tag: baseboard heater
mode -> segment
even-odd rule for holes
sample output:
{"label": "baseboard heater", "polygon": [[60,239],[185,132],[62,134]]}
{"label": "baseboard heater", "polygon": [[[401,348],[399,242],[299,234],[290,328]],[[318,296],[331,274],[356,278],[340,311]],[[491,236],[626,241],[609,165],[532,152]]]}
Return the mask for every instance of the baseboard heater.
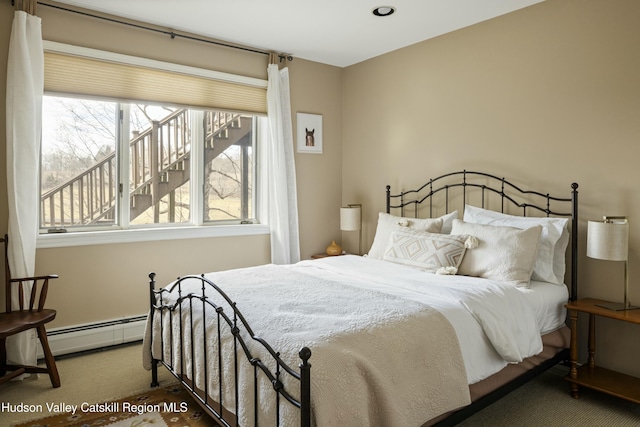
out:
{"label": "baseboard heater", "polygon": [[[142,340],[146,321],[146,315],[139,315],[130,317],[100,322],[57,328],[53,328],[47,331],[47,335],[50,347],[54,356],[57,356],[91,350]],[[38,341],[38,357],[39,359],[44,357],[42,349]]]}

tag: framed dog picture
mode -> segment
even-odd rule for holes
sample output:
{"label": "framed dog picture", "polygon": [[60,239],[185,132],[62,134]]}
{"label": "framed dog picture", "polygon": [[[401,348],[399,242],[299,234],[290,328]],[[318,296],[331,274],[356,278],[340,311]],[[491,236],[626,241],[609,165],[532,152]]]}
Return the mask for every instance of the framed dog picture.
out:
{"label": "framed dog picture", "polygon": [[322,115],[297,112],[297,151],[300,153],[307,153],[322,154],[323,150]]}

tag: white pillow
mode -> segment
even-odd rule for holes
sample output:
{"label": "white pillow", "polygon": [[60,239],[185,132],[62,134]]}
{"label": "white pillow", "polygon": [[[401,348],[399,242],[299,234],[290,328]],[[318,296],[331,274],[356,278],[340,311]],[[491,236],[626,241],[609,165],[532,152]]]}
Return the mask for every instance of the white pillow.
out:
{"label": "white pillow", "polygon": [[376,232],[373,243],[368,253],[368,256],[375,259],[383,259],[387,244],[394,229],[398,226],[406,227],[415,230],[426,232],[440,233],[442,226],[442,218],[430,219],[425,219],[402,217],[396,216],[381,212],[379,215]]}
{"label": "white pillow", "polygon": [[517,286],[527,287],[530,281],[542,227],[538,225],[524,230],[518,228],[468,223],[456,219],[453,223],[451,235],[468,235],[476,237],[478,241],[478,247],[465,255],[458,269],[458,274],[479,277],[513,283]]}
{"label": "white pillow", "polygon": [[463,221],[472,223],[505,226],[525,229],[537,225],[542,226],[540,241],[531,279],[560,285],[564,284],[565,267],[565,253],[569,242],[568,219],[564,218],[536,217],[522,217],[505,214],[472,206],[466,204]]}
{"label": "white pillow", "polygon": [[469,236],[462,235],[456,236],[446,234],[422,232],[405,229],[399,227],[392,232],[383,259],[388,261],[415,267],[429,272],[441,274],[455,274],[464,256],[467,249],[472,247],[475,240],[470,241]]}
{"label": "white pillow", "polygon": [[449,213],[441,216],[440,217],[443,221],[442,229],[441,229],[440,233],[445,234],[450,234],[452,226],[453,220],[458,218],[458,211],[456,210],[454,211]]}

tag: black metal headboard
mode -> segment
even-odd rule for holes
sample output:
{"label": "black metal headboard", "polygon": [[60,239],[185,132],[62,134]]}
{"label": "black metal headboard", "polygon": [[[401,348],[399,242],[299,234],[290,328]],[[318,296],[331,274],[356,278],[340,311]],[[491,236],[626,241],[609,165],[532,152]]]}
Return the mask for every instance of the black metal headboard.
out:
{"label": "black metal headboard", "polygon": [[408,216],[404,213],[408,207],[412,208],[415,217],[418,217],[419,208],[428,205],[428,216],[433,217],[435,207],[444,210],[439,214],[452,212],[451,206],[456,200],[460,205],[460,211],[467,204],[475,204],[470,202],[474,195],[479,202],[480,207],[488,209],[489,202],[495,202],[494,197],[501,206],[495,207],[496,203],[492,205],[493,210],[498,210],[504,213],[510,209],[520,208],[522,216],[527,216],[528,212],[535,211],[549,216],[570,218],[570,257],[571,261],[570,300],[577,300],[577,284],[578,204],[578,183],[572,183],[570,197],[556,197],[549,194],[536,191],[524,190],[503,178],[486,173],[463,170],[449,173],[433,178],[417,189],[413,190],[403,191],[397,194],[391,194],[391,187],[387,184],[386,191],[386,212],[391,214],[391,209],[400,209],[400,216]]}

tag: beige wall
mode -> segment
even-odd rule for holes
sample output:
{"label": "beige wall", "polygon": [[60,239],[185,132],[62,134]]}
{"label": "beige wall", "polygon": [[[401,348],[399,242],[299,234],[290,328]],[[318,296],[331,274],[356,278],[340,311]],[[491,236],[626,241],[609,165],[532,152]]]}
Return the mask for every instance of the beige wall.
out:
{"label": "beige wall", "polygon": [[340,241],[339,220],[339,209],[341,205],[342,165],[342,69],[300,59],[296,59],[290,63],[291,107],[293,118],[294,140],[295,145],[296,113],[299,112],[323,115],[323,154],[296,153],[297,187],[301,253],[302,259],[308,259],[312,254],[324,252],[333,239]]}
{"label": "beige wall", "polygon": [[[482,170],[513,179],[516,183],[568,195],[572,181],[579,183],[580,221],[579,296],[622,300],[622,264],[585,258],[586,221],[606,215],[629,215],[631,227],[630,256],[631,300],[640,305],[640,171],[637,166],[640,155],[640,20],[640,2],[633,0],[548,0],[534,6],[346,68],[344,72],[343,151],[343,202],[357,200],[365,204],[365,241],[371,245],[377,213],[385,208],[384,189],[387,183],[397,190],[414,188],[430,178],[452,170]],[[606,349],[598,354],[600,363],[638,375],[640,371],[635,355],[640,352],[637,326],[600,319],[599,346]]]}
{"label": "beige wall", "polygon": [[[37,250],[36,270],[40,273],[56,273],[60,275],[48,297],[48,305],[58,310],[58,317],[50,326],[57,327],[113,319],[125,316],[144,314],[148,308],[147,275],[150,271],[158,272],[158,283],[164,283],[180,275],[262,264],[270,261],[269,235],[238,237],[210,238],[128,244],[116,244]],[[324,155],[296,154],[301,234],[301,251],[304,258],[325,249],[328,239],[339,237],[337,219],[325,220],[329,215],[336,217],[341,202],[341,69],[298,59],[290,63],[291,101],[295,124],[295,111],[324,114]],[[42,19],[43,39],[54,41],[266,79],[267,56],[176,38],[106,22],[40,6],[38,13]],[[10,2],[0,2],[0,57],[5,64],[13,11]],[[7,220],[6,176],[0,173],[0,232],[5,233]],[[6,140],[5,107],[2,101],[0,108],[0,160],[4,165]],[[0,98],[5,99],[6,66],[0,68]]]}

